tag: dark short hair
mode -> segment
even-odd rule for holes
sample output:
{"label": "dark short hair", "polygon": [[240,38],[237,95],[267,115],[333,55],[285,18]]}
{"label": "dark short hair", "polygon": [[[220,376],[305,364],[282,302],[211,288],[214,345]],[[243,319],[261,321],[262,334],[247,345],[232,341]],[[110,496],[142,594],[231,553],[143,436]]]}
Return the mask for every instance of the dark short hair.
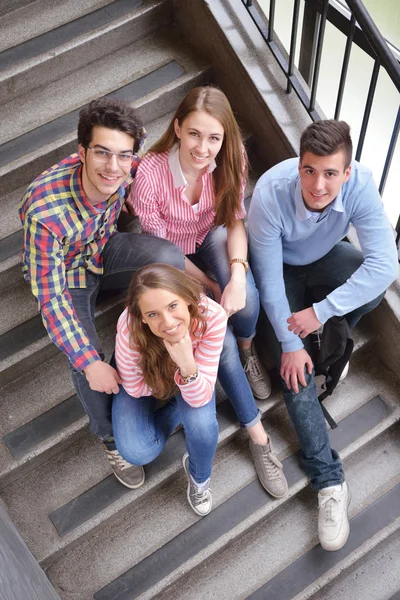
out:
{"label": "dark short hair", "polygon": [[300,159],[301,161],[306,151],[318,156],[329,156],[344,150],[345,160],[345,169],[350,165],[352,157],[353,148],[349,125],[345,121],[329,120],[320,120],[309,125],[303,133],[300,142]]}
{"label": "dark short hair", "polygon": [[89,105],[82,109],[79,114],[78,131],[78,143],[87,149],[92,139],[92,131],[94,126],[101,126],[120,131],[129,134],[134,140],[134,146],[133,151],[137,152],[142,145],[146,136],[142,122],[135,113],[135,110],[127,103],[115,99],[102,98],[91,101]]}

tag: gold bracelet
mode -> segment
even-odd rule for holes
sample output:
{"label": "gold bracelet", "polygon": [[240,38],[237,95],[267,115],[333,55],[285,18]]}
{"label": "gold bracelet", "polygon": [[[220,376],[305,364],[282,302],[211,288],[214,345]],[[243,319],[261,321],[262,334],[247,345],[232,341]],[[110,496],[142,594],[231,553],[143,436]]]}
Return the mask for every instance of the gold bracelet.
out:
{"label": "gold bracelet", "polygon": [[198,376],[198,370],[197,368],[196,372],[186,377],[184,377],[179,369],[180,376],[184,383],[190,383],[196,380]]}
{"label": "gold bracelet", "polygon": [[234,263],[238,263],[242,264],[245,270],[245,273],[249,272],[248,271],[249,265],[247,260],[242,258],[234,258],[230,260],[229,264],[230,268]]}

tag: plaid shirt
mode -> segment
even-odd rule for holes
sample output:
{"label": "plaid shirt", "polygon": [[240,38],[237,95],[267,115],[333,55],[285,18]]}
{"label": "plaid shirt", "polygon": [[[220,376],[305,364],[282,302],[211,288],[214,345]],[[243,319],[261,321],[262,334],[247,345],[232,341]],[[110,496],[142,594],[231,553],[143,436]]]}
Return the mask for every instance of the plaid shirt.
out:
{"label": "plaid shirt", "polygon": [[82,165],[77,154],[73,154],[40,175],[28,188],[19,206],[19,214],[24,230],[24,238],[22,252],[23,274],[37,300],[44,324],[52,341],[66,354],[74,367],[80,371],[100,357],[88,337],[74,310],[69,288],[86,288],[86,271],[99,275],[103,273],[103,252],[104,246],[117,229],[117,220],[124,201],[126,188],[131,182],[139,161],[137,157],[132,165],[131,176],[106,202],[93,206],[86,197],[82,187]]}

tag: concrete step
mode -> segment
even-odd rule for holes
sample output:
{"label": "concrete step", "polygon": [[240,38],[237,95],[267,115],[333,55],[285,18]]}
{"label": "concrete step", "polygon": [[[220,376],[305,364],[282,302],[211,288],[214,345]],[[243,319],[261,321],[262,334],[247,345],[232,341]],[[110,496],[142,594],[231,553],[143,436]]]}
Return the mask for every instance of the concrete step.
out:
{"label": "concrete step", "polygon": [[308,598],[315,600],[331,600],[339,598],[343,600],[363,600],[368,598],[375,600],[398,600],[400,596],[400,531],[394,524],[384,529],[382,533],[376,535],[366,547],[370,550],[365,554],[360,554],[353,557],[353,561],[348,567],[342,568],[335,578],[326,582],[323,588],[315,593],[299,596],[297,600]]}
{"label": "concrete step", "polygon": [[[231,565],[234,555],[229,553],[232,542],[241,547],[241,536],[261,527],[266,519],[275,524],[278,537],[286,522],[290,523],[293,543],[300,539],[299,556],[311,549],[316,543],[316,496],[306,509],[310,516],[305,528],[309,530],[304,545],[296,525],[303,526],[303,519],[294,522],[287,512],[293,501],[296,505],[294,515],[303,504],[307,481],[292,454],[297,444],[284,407],[281,403],[267,413],[266,424],[285,468],[290,487],[289,497],[278,501],[272,500],[259,485],[249,455],[246,436],[243,431],[227,445],[219,447],[214,466],[212,483],[214,506],[212,513],[205,519],[198,519],[186,504],[184,476],[171,481],[172,474],[154,472],[156,461],[146,469],[147,479],[145,486],[152,486],[152,495],[146,494],[144,503],[139,502],[138,491],[125,493],[125,498],[131,496],[131,502],[123,507],[120,496],[117,502],[121,508],[100,525],[98,515],[93,521],[92,537],[87,530],[76,548],[69,531],[59,539],[58,555],[61,543],[68,552],[58,558],[46,572],[63,599],[87,600],[95,595],[96,600],[162,598],[185,597],[186,591],[192,591],[192,598],[244,598],[246,591],[243,569],[260,571],[259,566],[250,552],[242,554],[236,565],[242,562],[241,585],[235,582],[227,595],[223,595],[220,588],[212,594],[210,587],[202,594],[202,587],[210,572],[210,582],[227,584],[231,577],[222,575]],[[331,432],[333,443],[345,461],[347,479],[356,491],[356,500],[352,505],[352,516],[367,505],[366,492],[372,502],[399,482],[399,432],[395,424],[399,417],[396,390],[399,383],[367,351],[338,390],[337,398],[347,397],[347,411],[343,410],[344,402],[339,402],[333,414],[340,423],[339,428]],[[49,499],[39,517],[36,512],[18,521],[18,526],[36,556],[46,565],[53,563],[53,558],[42,553],[49,549],[55,538],[54,529],[44,524],[52,506],[62,504],[54,488],[61,483],[58,479],[48,490]],[[19,487],[11,492],[8,487],[3,496],[13,515],[24,514],[23,490]],[[293,562],[293,556],[281,551],[267,556],[274,564],[275,574]],[[67,520],[75,520],[82,506],[77,501],[70,503],[58,525],[67,526]],[[93,513],[104,500],[105,489],[94,489],[91,498]],[[69,470],[74,466],[77,485],[88,487],[95,478],[86,484],[77,474],[76,453],[69,461]],[[372,474],[366,466],[370,460],[375,473],[380,456],[381,463],[376,477],[369,487],[365,483]],[[173,475],[182,475],[179,456]],[[271,536],[268,530],[261,537],[265,542]],[[266,581],[257,579],[253,591]],[[168,596],[167,588],[172,584],[176,585]],[[58,463],[52,466],[58,473],[61,467]],[[282,548],[289,548],[290,542],[286,539]],[[261,566],[261,574],[265,573],[265,560]],[[373,399],[378,388],[381,398]],[[227,551],[227,560],[218,560]],[[42,478],[47,479],[46,472],[40,471]],[[197,575],[202,578],[197,587]],[[41,476],[37,473],[35,484]]]}
{"label": "concrete step", "polygon": [[[187,573],[171,587],[157,594],[154,590],[141,594],[126,593],[119,596],[119,600],[156,598],[182,600],[191,598],[197,600],[214,597],[222,600],[247,598],[253,600],[304,600],[311,597],[311,589],[318,590],[321,598],[380,598],[373,595],[360,595],[358,584],[352,588],[347,588],[346,595],[326,595],[325,585],[336,575],[341,584],[343,566],[357,560],[358,556],[375,545],[380,535],[400,532],[400,470],[398,462],[400,455],[400,430],[397,426],[345,460],[346,475],[351,487],[352,500],[349,509],[351,532],[347,545],[338,552],[328,553],[318,544],[317,525],[317,495],[309,489],[304,490],[262,521],[258,521],[251,530],[240,536],[224,550],[202,564],[188,575]],[[111,600],[112,596],[106,593],[106,589],[94,596],[96,600]]]}
{"label": "concrete step", "polygon": [[55,82],[23,97],[24,109],[22,113],[14,102],[4,105],[3,120],[6,125],[2,130],[0,152],[1,168],[0,197],[30,182],[46,168],[76,150],[76,126],[79,110],[93,98],[109,94],[133,103],[145,123],[158,118],[174,109],[188,89],[201,82],[210,81],[210,72],[206,66],[188,52],[178,33],[171,28],[124,48],[110,56],[94,62]]}
{"label": "concrete step", "polygon": [[[67,550],[73,549],[116,518],[128,512],[135,514],[143,500],[147,502],[156,489],[182,473],[181,457],[184,451],[183,431],[170,438],[166,448],[159,458],[146,468],[147,480],[144,486],[138,490],[130,491],[122,487],[110,473],[101,448],[96,439],[88,438],[74,444],[68,451],[36,469],[22,479],[7,486],[2,492],[2,496],[16,525],[36,557],[45,566],[50,565]],[[350,419],[342,435],[342,427],[332,432],[334,436],[343,435],[341,451],[344,457],[363,446],[390,426],[398,417],[396,404],[398,381],[380,365],[376,365],[374,354],[366,350],[355,356],[350,374],[337,390],[336,404],[331,407],[332,416],[338,421]],[[264,414],[268,409],[267,424],[282,459],[288,457],[296,449],[296,440],[281,402],[281,393],[276,391],[271,398],[259,405]],[[233,412],[226,401],[218,406],[220,429],[220,446],[237,434],[238,428]],[[229,469],[227,476],[231,482],[226,490],[215,481],[214,487],[231,496],[256,477],[250,462],[246,460],[247,478],[246,484]],[[290,473],[295,472],[293,494],[306,486],[306,480],[298,470],[295,457],[291,457],[287,467]],[[384,402],[378,399],[378,418],[374,412],[372,426],[368,416],[369,403],[379,393]],[[266,514],[275,506],[274,502],[268,503],[268,497],[263,494],[261,515]],[[130,556],[126,553],[126,560],[120,563],[121,570]],[[281,410],[271,412],[272,408],[279,405]],[[252,515],[245,519],[250,527]]]}
{"label": "concrete step", "polygon": [[57,3],[57,7],[49,0],[12,0],[9,4],[8,11],[5,5],[8,0],[3,0],[1,4],[0,14],[2,18],[0,25],[0,32],[1,36],[0,47],[0,52],[15,46],[71,21],[111,3],[114,0],[84,0],[78,3],[68,3],[64,0]]}
{"label": "concrete step", "polygon": [[[3,417],[0,423],[0,489],[14,481],[63,450],[76,440],[87,434],[88,418],[75,393],[66,359],[62,353],[58,353],[53,358],[42,362],[35,368],[27,372],[7,386],[3,387],[1,393],[2,411]],[[98,332],[106,356],[106,360],[110,358],[114,347],[115,327],[114,323]]]}
{"label": "concrete step", "polygon": [[[27,23],[25,15],[11,13],[0,28],[0,89],[0,102],[7,103],[36,89],[45,86],[90,63],[116,52],[125,46],[130,45],[157,30],[172,25],[172,3],[168,0],[116,0],[112,2],[91,2],[77,3],[64,2],[56,6],[48,1],[38,3],[36,16]],[[13,42],[13,47],[5,50],[5,44]],[[28,6],[24,12],[31,10]]]}

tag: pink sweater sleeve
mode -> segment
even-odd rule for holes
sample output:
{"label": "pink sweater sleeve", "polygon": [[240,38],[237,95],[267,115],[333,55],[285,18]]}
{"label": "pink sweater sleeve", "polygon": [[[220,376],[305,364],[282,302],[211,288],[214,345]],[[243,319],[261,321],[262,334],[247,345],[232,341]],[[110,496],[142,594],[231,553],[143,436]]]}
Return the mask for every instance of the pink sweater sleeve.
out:
{"label": "pink sweater sleeve", "polygon": [[184,383],[177,370],[175,376],[175,381],[180,389],[183,398],[187,403],[193,407],[200,407],[208,403],[211,399],[214,391],[217,375],[220,357],[226,330],[227,322],[226,313],[222,307],[211,299],[204,297],[201,304],[204,308],[207,321],[207,330],[202,338],[197,342],[197,346],[194,350],[194,356],[198,369],[198,376],[196,380],[190,383]]}

